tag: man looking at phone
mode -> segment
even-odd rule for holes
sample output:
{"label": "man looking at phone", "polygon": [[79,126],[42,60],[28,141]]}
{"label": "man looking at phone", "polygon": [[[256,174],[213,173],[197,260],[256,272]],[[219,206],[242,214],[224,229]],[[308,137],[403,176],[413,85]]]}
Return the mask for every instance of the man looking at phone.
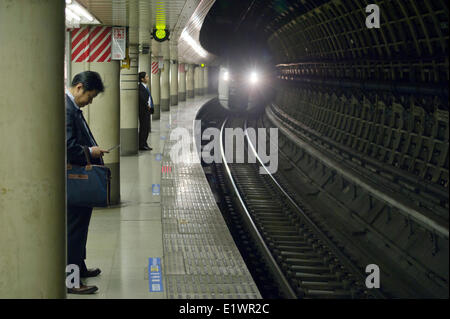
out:
{"label": "man looking at phone", "polygon": [[[104,91],[104,86],[100,76],[97,72],[85,71],[75,76],[72,81],[71,86],[66,92],[66,136],[67,162],[76,165],[87,165],[86,156],[89,156],[92,164],[104,165],[102,157],[108,151],[98,146],[83,116],[81,108],[91,104],[92,101],[99,93]],[[84,278],[98,276],[102,270],[97,268],[93,269],[88,269],[85,263],[86,255],[86,246],[89,224],[92,212],[92,207],[80,207],[67,205],[67,263],[78,265],[80,272],[80,277]],[[80,288],[69,288],[67,293],[84,294],[91,294],[99,289],[95,286],[86,286],[80,282]]]}

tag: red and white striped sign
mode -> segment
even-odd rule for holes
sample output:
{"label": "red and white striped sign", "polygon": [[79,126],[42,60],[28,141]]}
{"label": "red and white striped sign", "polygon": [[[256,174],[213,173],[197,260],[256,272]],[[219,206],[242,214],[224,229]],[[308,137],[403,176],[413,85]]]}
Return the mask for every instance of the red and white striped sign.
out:
{"label": "red and white striped sign", "polygon": [[77,29],[73,29],[71,33],[72,42],[71,53],[72,54],[71,58],[73,62],[111,62],[111,41],[112,27],[96,26],[94,27],[82,27]]}
{"label": "red and white striped sign", "polygon": [[152,62],[151,66],[152,68],[152,74],[157,74],[159,70],[158,64],[160,63],[157,62]]}

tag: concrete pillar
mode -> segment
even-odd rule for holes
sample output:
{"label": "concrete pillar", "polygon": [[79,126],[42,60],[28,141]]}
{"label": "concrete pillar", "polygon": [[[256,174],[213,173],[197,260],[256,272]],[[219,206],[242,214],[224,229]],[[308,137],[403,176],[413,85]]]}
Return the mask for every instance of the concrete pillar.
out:
{"label": "concrete pillar", "polygon": [[1,41],[0,78],[0,278],[0,298],[66,298],[65,275],[66,256],[65,251],[65,129],[64,86],[64,35],[65,31],[64,10],[64,2],[44,0],[40,1],[25,0],[23,1],[0,1],[0,37]]}
{"label": "concrete pillar", "polygon": [[204,77],[204,86],[203,84],[204,90],[204,94],[208,94],[209,93],[208,80],[209,82],[208,75],[208,67],[205,66],[204,69],[203,73]]}
{"label": "concrete pillar", "polygon": [[199,67],[199,93],[200,95],[204,95],[205,94],[204,83],[204,67]]}
{"label": "concrete pillar", "polygon": [[[139,26],[138,30],[139,44],[139,65],[138,72],[146,72],[150,78],[151,71],[150,66],[151,62],[150,47],[151,40],[150,25],[151,25],[147,19],[148,19],[150,12],[150,2],[145,0],[139,0]],[[144,47],[148,48],[148,52],[143,53],[143,49]]]}
{"label": "concrete pillar", "polygon": [[[160,104],[160,71],[159,69],[156,73],[152,73],[151,76],[151,92],[154,104],[154,114],[153,114],[151,119],[156,120],[160,119],[160,113],[161,109]],[[160,46],[159,42],[152,40],[152,50],[151,59],[152,63],[158,63],[158,58]]]}
{"label": "concrete pillar", "polygon": [[195,96],[199,96],[201,95],[200,90],[200,67],[198,66],[194,68],[194,94]]}
{"label": "concrete pillar", "polygon": [[178,104],[178,53],[177,46],[175,45],[171,47],[170,54],[171,60],[170,69],[171,67],[170,74],[170,106],[174,106]]}
{"label": "concrete pillar", "polygon": [[178,77],[179,85],[179,94],[178,92],[179,97],[179,101],[185,101],[186,99],[186,80],[185,63],[180,63],[179,66],[179,74],[178,72],[179,78]]}
{"label": "concrete pillar", "polygon": [[151,73],[150,65],[151,63],[151,57],[149,53],[145,54],[139,53],[139,59],[138,57],[139,62],[138,73],[141,72],[146,72],[150,77]]}
{"label": "concrete pillar", "polygon": [[129,47],[130,65],[130,69],[125,68],[121,70],[120,75],[120,125],[121,155],[134,155],[138,153],[138,128],[137,124],[138,112],[138,48],[137,44],[131,45]]}
{"label": "concrete pillar", "polygon": [[[99,73],[103,81],[105,88],[105,92],[100,94],[94,99],[92,104],[88,106],[90,119],[89,126],[97,142],[102,147],[106,149],[118,145],[120,142],[120,69],[119,61],[112,60],[111,62],[95,63],[90,63],[90,70]],[[119,149],[114,149],[109,154],[105,154],[103,158],[105,165],[111,169],[111,204],[115,205],[120,203],[120,153]]]}
{"label": "concrete pillar", "polygon": [[170,66],[170,61],[169,42],[165,41],[161,43],[161,50],[163,61],[163,67],[161,70],[161,98],[160,102],[161,106],[161,111],[170,111],[169,104],[170,99],[169,92],[169,86],[170,84],[169,80]]}
{"label": "concrete pillar", "polygon": [[192,64],[186,64],[188,68],[187,73],[187,78],[186,87],[187,97],[190,98],[194,98],[194,65]]}
{"label": "concrete pillar", "polygon": [[120,133],[121,155],[133,155],[138,154],[138,62],[138,10],[137,1],[130,1],[129,6],[129,47],[130,69],[123,68],[120,73]]}

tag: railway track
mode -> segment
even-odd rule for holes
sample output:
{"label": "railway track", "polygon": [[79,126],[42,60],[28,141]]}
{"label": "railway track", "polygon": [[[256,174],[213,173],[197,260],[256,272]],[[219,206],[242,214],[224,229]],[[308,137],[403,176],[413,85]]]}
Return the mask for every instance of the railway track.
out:
{"label": "railway track", "polygon": [[[257,163],[244,163],[240,164],[228,163],[225,156],[224,143],[224,136],[225,128],[232,128],[241,127],[246,133],[247,121],[242,119],[225,119],[221,127],[221,146],[224,175],[229,188],[234,192],[232,197],[235,205],[241,212],[246,225],[246,229],[277,284],[283,297],[292,298],[384,298],[383,294],[378,289],[370,290],[366,288],[364,270],[357,267],[339,245],[314,217],[303,205],[289,195],[289,191],[285,190],[271,174],[260,174],[259,169],[261,162],[257,154]],[[255,147],[251,143],[246,135],[246,147],[256,154]]]}

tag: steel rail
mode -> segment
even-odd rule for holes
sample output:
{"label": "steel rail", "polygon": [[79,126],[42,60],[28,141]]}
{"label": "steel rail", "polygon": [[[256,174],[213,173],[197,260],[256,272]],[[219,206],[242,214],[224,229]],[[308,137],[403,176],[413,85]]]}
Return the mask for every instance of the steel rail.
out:
{"label": "steel rail", "polygon": [[[365,281],[366,275],[362,270],[354,265],[329,238],[307,215],[302,208],[298,206],[296,202],[283,188],[278,182],[273,175],[268,170],[265,165],[262,161],[257,153],[255,148],[248,136],[247,129],[247,121],[245,121],[244,128],[245,135],[247,138],[248,143],[255,155],[257,159],[279,190],[285,197],[289,202],[301,215],[301,216],[305,221],[321,238],[337,257],[341,263],[342,263],[353,273],[358,275],[363,282]],[[374,293],[378,297],[384,299],[385,297],[379,290],[375,290]]]}
{"label": "steel rail", "polygon": [[224,152],[224,131],[225,126],[228,121],[227,117],[221,126],[220,137],[220,144],[223,163],[226,172],[228,176],[228,179],[232,186],[239,204],[243,212],[244,212],[243,217],[247,225],[251,235],[254,239],[262,254],[268,262],[268,266],[272,271],[274,276],[280,285],[280,289],[288,299],[297,299],[297,295],[294,291],[273,257],[269,249],[265,243],[264,240],[253,221],[244,201],[241,196],[233,177]]}

